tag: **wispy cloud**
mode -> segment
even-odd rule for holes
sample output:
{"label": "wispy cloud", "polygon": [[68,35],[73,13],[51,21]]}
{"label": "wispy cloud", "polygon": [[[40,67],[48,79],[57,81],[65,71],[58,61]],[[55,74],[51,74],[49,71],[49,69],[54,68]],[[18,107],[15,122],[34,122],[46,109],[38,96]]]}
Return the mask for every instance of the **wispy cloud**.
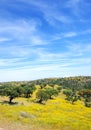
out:
{"label": "wispy cloud", "polygon": [[58,6],[59,5],[54,2],[53,2],[51,7],[51,2],[48,3],[47,1],[41,1],[43,0],[37,1],[36,0],[30,1],[20,0],[20,1],[31,5],[37,8],[38,12],[39,10],[40,12],[43,17],[50,25],[55,26],[56,23],[59,22],[63,23],[63,24],[72,22],[72,19],[61,11],[60,10],[60,5]]}
{"label": "wispy cloud", "polygon": [[0,73],[2,73],[2,76],[0,78],[1,81],[13,81],[17,80],[15,81],[24,80],[33,80],[41,78],[50,77],[62,77],[81,75],[87,75],[87,72],[89,76],[90,74],[91,66],[87,65],[89,66],[85,66],[79,67],[80,66],[70,67],[66,66],[64,67],[63,65],[63,67],[58,64],[59,65],[54,66],[56,65],[40,66],[39,67],[37,66],[36,68],[32,67],[34,68],[29,67],[31,68],[22,68],[18,70],[19,69],[10,69],[0,70]]}
{"label": "wispy cloud", "polygon": [[0,39],[1,42],[6,41],[7,41],[11,40],[12,42],[15,41],[17,42],[13,44],[20,44],[24,43],[30,45],[40,45],[47,44],[46,40],[43,38],[42,39],[42,34],[40,37],[40,33],[38,29],[37,30],[38,25],[37,21],[33,20],[25,21],[27,20],[17,20],[13,22],[14,21],[9,21],[5,20],[7,21],[1,21],[0,24],[0,35],[2,35],[2,37],[5,37]]}
{"label": "wispy cloud", "polygon": [[53,37],[52,40],[57,40],[61,39],[74,37],[78,35],[80,35],[76,32],[64,32],[66,33],[56,34],[53,36],[51,37]]}
{"label": "wispy cloud", "polygon": [[86,30],[82,30],[78,32],[79,31],[71,31],[67,32],[67,31],[63,33],[60,33],[53,35],[51,39],[53,40],[51,41],[56,40],[64,39],[73,38],[79,36],[83,36],[84,38],[84,35],[90,35],[91,33],[91,29],[84,29]]}
{"label": "wispy cloud", "polygon": [[67,4],[68,7],[77,7],[82,0],[68,0],[66,4]]}
{"label": "wispy cloud", "polygon": [[[90,23],[90,19],[87,19],[85,18],[88,13],[90,14],[91,12],[90,11],[91,5],[89,1],[83,0],[68,0],[65,5],[67,5],[65,6],[71,10],[71,14],[72,12],[79,20],[79,22],[85,22],[89,21]],[[85,17],[84,18],[84,16],[85,16]]]}
{"label": "wispy cloud", "polygon": [[10,0],[7,4],[7,0],[1,0],[0,7],[0,13],[1,11],[0,18],[0,73],[2,73],[0,80],[15,80],[13,79],[20,80],[33,79],[46,77],[61,76],[75,75],[84,74],[90,74],[90,71],[87,71],[91,69],[91,37],[91,26],[89,21],[91,21],[90,15],[91,13],[90,4],[91,2],[86,0],[71,0],[63,1],[57,0],[53,1],[45,0],[47,1],[39,0],[20,0],[12,1]]}
{"label": "wispy cloud", "polygon": [[72,43],[68,45],[67,44],[68,49],[72,52],[79,54],[82,53],[80,54],[84,54],[85,52],[85,54],[90,52],[91,50],[91,44],[85,43],[87,44],[77,43],[79,44],[75,43],[74,44]]}
{"label": "wispy cloud", "polygon": [[86,55],[86,54],[90,53],[91,47],[91,45],[89,44],[84,45],[84,49],[82,44],[70,44],[66,46],[67,48],[65,52],[61,52],[57,53],[49,52],[47,50],[43,48],[31,48],[31,49],[27,47],[28,48],[22,47],[24,48],[18,48],[18,45],[16,49],[15,47],[10,49],[11,48],[7,48],[8,50],[9,53],[10,51],[11,58],[1,58],[0,61],[0,66],[1,68],[6,67],[10,68],[11,67],[19,68],[17,67],[21,68],[24,67],[33,66],[37,67],[39,65],[41,67],[45,65],[50,66],[48,65],[52,65],[56,66],[56,64],[59,64],[61,66],[71,66],[80,64],[84,65],[85,64],[91,63],[91,60],[89,56],[87,56],[83,58],[84,54]]}
{"label": "wispy cloud", "polygon": [[8,38],[0,37],[0,42],[6,42],[11,40]]}
{"label": "wispy cloud", "polygon": [[81,16],[81,12],[83,12],[81,7],[80,4],[82,4],[83,0],[68,0],[66,4],[66,7],[70,8],[72,11],[72,13],[79,17]]}

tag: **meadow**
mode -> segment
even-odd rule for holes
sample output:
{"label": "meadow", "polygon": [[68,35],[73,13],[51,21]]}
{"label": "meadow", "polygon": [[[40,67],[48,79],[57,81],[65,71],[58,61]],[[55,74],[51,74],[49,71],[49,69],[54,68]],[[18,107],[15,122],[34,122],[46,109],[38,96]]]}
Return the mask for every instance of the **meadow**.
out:
{"label": "meadow", "polygon": [[8,104],[8,98],[6,97],[0,97],[0,129],[3,130],[91,130],[91,108],[85,107],[82,101],[79,101],[79,100],[73,104],[70,104],[66,99],[65,101],[65,96],[61,93],[59,93],[59,95],[53,99],[52,100],[48,100],[45,104],[40,104],[35,102],[34,96],[31,96],[33,97],[28,99],[26,98],[15,98],[12,105]]}

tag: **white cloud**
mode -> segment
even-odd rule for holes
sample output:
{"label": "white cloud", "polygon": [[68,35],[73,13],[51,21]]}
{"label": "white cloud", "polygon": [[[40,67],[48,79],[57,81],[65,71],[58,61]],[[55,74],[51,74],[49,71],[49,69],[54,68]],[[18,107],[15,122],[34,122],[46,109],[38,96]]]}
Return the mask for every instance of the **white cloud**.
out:
{"label": "white cloud", "polygon": [[66,4],[66,8],[67,7],[71,9],[72,9],[72,13],[73,13],[77,16],[81,15],[78,13],[81,13],[81,9],[80,4],[84,1],[82,0],[68,0]]}
{"label": "white cloud", "polygon": [[17,69],[0,70],[0,73],[2,73],[2,76],[0,76],[0,81],[12,81],[27,80],[33,80],[42,78],[51,77],[62,77],[82,75],[91,75],[90,71],[88,70],[91,70],[91,66],[73,67],[63,67],[59,65],[51,65],[49,66],[39,67],[33,68],[29,67],[31,68],[19,69],[17,71]]}
{"label": "white cloud", "polygon": [[90,19],[88,20],[89,19],[84,19],[85,17],[83,16],[88,15],[88,13],[90,9],[90,5],[89,1],[83,0],[68,0],[65,5],[66,5],[66,9],[67,8],[72,11],[71,12],[75,17],[76,15],[76,17],[79,21],[80,22],[88,22],[89,21],[90,23]]}
{"label": "white cloud", "polygon": [[68,7],[72,7],[73,8],[79,5],[79,3],[83,0],[68,0],[66,4],[67,4]]}
{"label": "white cloud", "polygon": [[0,42],[6,42],[11,40],[8,38],[0,37]]}
{"label": "white cloud", "polygon": [[[78,32],[79,31],[70,31],[62,33],[54,34],[56,35],[51,36],[51,41],[63,39],[68,38],[72,38],[78,36],[83,36],[84,38],[84,35],[88,35],[91,34],[91,29],[87,29],[83,30]],[[88,45],[88,44],[87,43],[87,45]]]}
{"label": "white cloud", "polygon": [[75,32],[67,32],[69,33],[65,33],[64,36],[65,37],[72,37],[77,36],[77,33]]}
{"label": "white cloud", "polygon": [[82,34],[91,34],[91,29],[87,29],[83,31]]}
{"label": "white cloud", "polygon": [[[2,68],[2,71],[7,71],[7,67],[10,72],[14,70],[21,72],[21,70],[27,70],[25,71],[30,70],[33,72],[34,70],[34,72],[41,71],[39,72],[44,71],[53,71],[51,70],[56,71],[59,67],[59,71],[61,67],[62,68],[65,69],[65,66],[68,70],[69,67],[76,67],[78,66],[80,68],[84,66],[86,66],[90,64],[91,64],[91,59],[90,57],[86,58],[88,57],[80,57],[83,55],[84,51],[85,53],[91,50],[91,46],[89,45],[83,50],[82,51],[82,47],[80,44],[79,46],[75,45],[71,45],[66,47],[68,47],[68,52],[64,52],[56,53],[48,52],[37,48],[36,50],[31,50],[31,55],[35,55],[37,57],[32,60],[31,60],[30,56],[29,59],[25,56],[21,58],[2,59],[0,59],[0,68]],[[80,54],[81,52],[82,54],[82,55]],[[28,55],[29,57],[29,54]]]}
{"label": "white cloud", "polygon": [[[54,0],[52,4],[50,1],[34,0],[31,1],[27,0],[19,0],[24,8],[16,11],[24,10],[22,9],[27,9],[27,4],[29,5],[28,8],[32,6],[34,13],[38,11],[38,16],[35,14],[33,18],[29,20],[24,17],[20,21],[17,17],[17,20],[10,18],[13,15],[8,14],[8,16],[2,20],[0,15],[0,73],[2,74],[0,77],[0,81],[7,80],[29,80],[47,77],[58,77],[63,76],[80,75],[91,74],[89,70],[91,69],[91,59],[89,54],[91,54],[91,43],[86,43],[88,44],[77,42],[77,43],[73,41],[73,37],[75,41],[77,36],[81,36],[78,40],[81,38],[81,42],[82,41],[84,40],[83,36],[91,33],[90,26],[89,29],[88,29],[80,31],[74,31],[77,29],[75,24],[75,26],[74,27],[74,23],[72,25],[67,23],[69,23],[74,22],[73,20],[74,18],[76,24],[77,17],[75,16],[79,16],[79,20],[83,20],[80,16],[83,4],[79,5],[84,1],[82,0],[68,0],[68,3],[64,2],[60,4],[54,2]],[[14,6],[13,2],[11,2],[10,1],[9,5],[17,9],[21,6],[20,5],[18,6],[16,1]],[[47,26],[43,27],[43,31],[41,26],[45,26],[46,20],[51,26],[49,27],[48,23]],[[66,40],[70,40],[70,43],[65,42]],[[57,43],[57,46],[56,44],[56,40],[60,40]],[[66,14],[66,10],[68,11],[67,16]],[[56,29],[52,28],[52,26],[57,28]],[[79,26],[77,22],[78,28],[79,28]],[[60,45],[58,45],[59,42]],[[48,29],[47,31],[45,30]],[[64,32],[62,31],[65,30]]]}
{"label": "white cloud", "polygon": [[[26,57],[18,58],[4,59],[0,59],[0,69],[1,67],[0,72],[2,74],[0,77],[0,81],[6,81],[17,80],[15,81],[24,80],[31,80],[43,78],[50,77],[57,77],[72,76],[83,75],[87,75],[85,74],[91,75],[90,71],[89,71],[91,68],[90,63],[91,65],[91,58],[89,57],[80,57],[79,53],[82,52],[82,53],[86,52],[85,53],[91,50],[91,46],[90,44],[86,45],[84,45],[84,49],[82,44],[76,45],[78,44],[69,44],[71,45],[67,46],[68,48],[68,52],[61,53],[54,53],[45,51],[45,49],[37,48],[37,50],[33,50],[33,48],[31,49],[32,53],[30,54],[34,54],[38,56],[37,57],[34,61],[26,59]],[[6,67],[7,68],[2,68],[4,67]],[[36,53],[37,51],[37,55]]]}
{"label": "white cloud", "polygon": [[79,35],[79,33],[75,32],[74,32],[68,31],[70,32],[59,33],[61,34],[55,34],[54,37],[53,35],[51,39],[53,39],[51,41],[63,39],[67,38],[71,38]]}
{"label": "white cloud", "polygon": [[72,43],[68,45],[67,44],[67,49],[68,47],[69,51],[79,54],[83,53],[82,54],[91,52],[91,44],[87,43],[84,44],[80,43]]}
{"label": "white cloud", "polygon": [[6,20],[7,21],[3,20],[5,21],[0,21],[0,35],[4,36],[0,39],[0,42],[6,41],[10,41],[8,40],[12,41],[12,45],[14,40],[15,42],[16,40],[16,43],[14,42],[14,44],[24,44],[33,45],[31,46],[42,45],[47,44],[46,40],[42,37],[42,35],[37,27],[40,26],[40,23],[36,22],[38,21],[32,20],[27,20],[29,21],[23,20],[8,21]]}
{"label": "white cloud", "polygon": [[70,16],[68,16],[61,12],[63,11],[60,11],[60,5],[58,5],[54,2],[50,3],[52,2],[42,1],[43,0],[35,1],[37,0],[30,1],[26,0],[28,1],[22,0],[19,1],[26,3],[31,5],[29,6],[33,6],[36,7],[36,10],[40,11],[43,16],[48,23],[53,26],[55,26],[56,23],[56,27],[57,26],[56,22],[60,22],[64,24],[65,23],[73,22],[72,21],[72,19],[68,17]]}
{"label": "white cloud", "polygon": [[9,59],[0,59],[0,67],[9,67],[12,66],[10,67],[18,65],[22,63],[22,60],[24,60],[24,58],[13,58]]}

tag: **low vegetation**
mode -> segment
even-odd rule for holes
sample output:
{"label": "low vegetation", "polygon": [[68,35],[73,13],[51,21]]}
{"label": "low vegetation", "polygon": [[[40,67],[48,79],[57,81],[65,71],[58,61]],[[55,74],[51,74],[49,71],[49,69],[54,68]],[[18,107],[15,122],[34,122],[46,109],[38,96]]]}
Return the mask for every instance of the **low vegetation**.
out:
{"label": "low vegetation", "polygon": [[72,77],[68,78],[48,79],[25,82],[15,82],[1,83],[0,86],[0,125],[7,130],[15,130],[16,128],[16,123],[17,125],[17,129],[20,130],[48,130],[52,129],[53,130],[90,130],[91,128],[91,99],[91,77]]}

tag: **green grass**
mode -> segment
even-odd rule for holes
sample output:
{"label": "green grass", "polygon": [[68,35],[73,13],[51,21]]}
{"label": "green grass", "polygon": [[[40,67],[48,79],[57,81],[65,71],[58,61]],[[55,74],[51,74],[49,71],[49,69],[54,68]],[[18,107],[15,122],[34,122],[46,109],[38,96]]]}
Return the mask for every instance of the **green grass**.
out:
{"label": "green grass", "polygon": [[18,104],[8,105],[10,104],[4,103],[3,102],[4,100],[8,100],[6,97],[2,98],[0,98],[1,103],[0,104],[0,127],[5,128],[5,130],[91,130],[91,108],[89,108],[85,107],[83,103],[80,101],[77,102],[73,105],[68,102],[65,100],[63,95],[59,95],[58,97],[52,100],[48,100],[45,105],[40,105],[42,104],[34,103],[32,100],[34,99],[29,99],[21,98],[15,99],[14,102],[18,102]]}

